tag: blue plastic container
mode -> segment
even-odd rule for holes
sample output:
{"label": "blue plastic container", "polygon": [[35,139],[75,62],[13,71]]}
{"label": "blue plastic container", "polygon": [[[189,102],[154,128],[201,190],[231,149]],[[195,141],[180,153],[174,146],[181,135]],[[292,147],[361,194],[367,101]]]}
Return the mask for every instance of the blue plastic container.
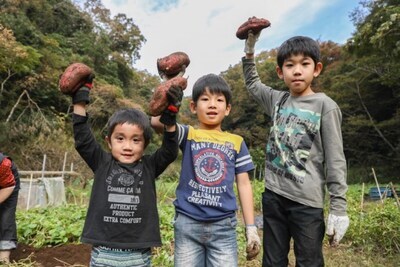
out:
{"label": "blue plastic container", "polygon": [[380,197],[379,192],[380,191],[382,198],[385,194],[385,190],[386,192],[386,197],[392,197],[392,190],[389,188],[383,187],[379,187],[379,189],[378,191],[378,187],[371,187],[369,191],[369,196],[370,198],[375,200],[376,199],[380,199]]}

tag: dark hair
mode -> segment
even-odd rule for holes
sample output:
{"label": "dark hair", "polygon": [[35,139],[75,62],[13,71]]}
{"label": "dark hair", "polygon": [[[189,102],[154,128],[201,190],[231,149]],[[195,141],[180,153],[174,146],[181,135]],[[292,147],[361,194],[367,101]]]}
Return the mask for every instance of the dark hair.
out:
{"label": "dark hair", "polygon": [[290,56],[295,55],[302,54],[302,55],[311,57],[315,64],[320,61],[320,49],[318,43],[314,40],[308,37],[302,36],[296,36],[287,40],[279,47],[277,56],[277,60],[278,66],[282,69],[284,61],[290,57]]}
{"label": "dark hair", "polygon": [[145,149],[149,143],[152,136],[152,129],[150,123],[149,117],[143,112],[136,109],[130,108],[125,108],[116,111],[109,119],[107,125],[107,132],[109,137],[111,136],[117,124],[122,124],[126,123],[136,125],[143,130],[143,133],[145,141]]}
{"label": "dark hair", "polygon": [[201,77],[197,80],[193,86],[192,95],[192,99],[195,103],[203,93],[208,89],[211,94],[222,93],[225,97],[227,104],[228,105],[229,105],[232,97],[232,93],[230,88],[227,82],[220,76],[213,74],[208,74]]}

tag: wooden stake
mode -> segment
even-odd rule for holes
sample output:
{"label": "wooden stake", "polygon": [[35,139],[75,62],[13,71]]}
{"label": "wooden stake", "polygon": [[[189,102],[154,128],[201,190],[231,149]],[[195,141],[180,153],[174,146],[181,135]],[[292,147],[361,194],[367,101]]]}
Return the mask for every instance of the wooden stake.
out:
{"label": "wooden stake", "polygon": [[382,196],[380,190],[379,184],[373,167],[372,169],[371,167],[373,174],[376,184],[380,198],[382,205],[383,203],[383,201]]}
{"label": "wooden stake", "polygon": [[360,207],[361,213],[363,212],[363,208],[364,196],[364,187],[365,185],[363,181],[362,186],[361,201]]}
{"label": "wooden stake", "polygon": [[396,200],[398,209],[400,210],[400,202],[395,189],[391,181],[390,183],[390,187],[391,185],[392,192]]}

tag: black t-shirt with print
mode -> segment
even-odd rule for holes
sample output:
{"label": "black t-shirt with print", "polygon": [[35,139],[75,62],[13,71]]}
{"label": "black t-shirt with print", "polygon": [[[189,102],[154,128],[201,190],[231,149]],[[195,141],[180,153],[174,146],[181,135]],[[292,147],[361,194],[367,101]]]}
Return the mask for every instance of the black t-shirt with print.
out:
{"label": "black t-shirt with print", "polygon": [[147,248],[161,245],[159,222],[157,207],[155,180],[178,155],[177,132],[170,133],[165,131],[162,146],[154,153],[150,155],[145,155],[137,162],[130,164],[124,164],[115,160],[109,152],[104,151],[91,132],[88,122],[88,117],[73,114],[73,120],[75,143],[76,149],[94,173],[94,181],[89,206],[81,239],[82,243],[87,243],[115,248]]}

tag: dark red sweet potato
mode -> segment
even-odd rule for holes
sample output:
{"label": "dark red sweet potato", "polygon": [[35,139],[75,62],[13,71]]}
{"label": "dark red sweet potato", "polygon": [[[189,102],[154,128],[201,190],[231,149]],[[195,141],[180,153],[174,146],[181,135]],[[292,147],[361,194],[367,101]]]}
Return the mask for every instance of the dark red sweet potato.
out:
{"label": "dark red sweet potato", "polygon": [[253,30],[252,31],[255,35],[265,28],[269,27],[272,24],[266,19],[262,18],[258,18],[254,16],[253,16],[241,25],[239,27],[237,30],[236,34],[237,38],[241,39],[242,40],[247,39],[249,30]]}
{"label": "dark red sweet potato", "polygon": [[158,71],[162,77],[163,74],[168,77],[171,77],[175,76],[186,69],[189,65],[190,64],[190,60],[187,54],[183,52],[175,52],[163,58],[158,59],[157,61],[157,65]]}
{"label": "dark red sweet potato", "polygon": [[161,114],[167,107],[168,105],[167,92],[171,86],[179,86],[182,90],[186,89],[187,85],[187,79],[183,77],[179,76],[177,76],[173,78],[162,83],[157,87],[155,89],[149,104],[149,114],[152,116],[157,116]]}
{"label": "dark red sweet potato", "polygon": [[59,90],[63,93],[68,95],[72,95],[73,94],[85,83],[88,76],[93,73],[92,69],[86,65],[82,63],[72,63],[72,64],[68,66],[62,74],[59,79]]}

